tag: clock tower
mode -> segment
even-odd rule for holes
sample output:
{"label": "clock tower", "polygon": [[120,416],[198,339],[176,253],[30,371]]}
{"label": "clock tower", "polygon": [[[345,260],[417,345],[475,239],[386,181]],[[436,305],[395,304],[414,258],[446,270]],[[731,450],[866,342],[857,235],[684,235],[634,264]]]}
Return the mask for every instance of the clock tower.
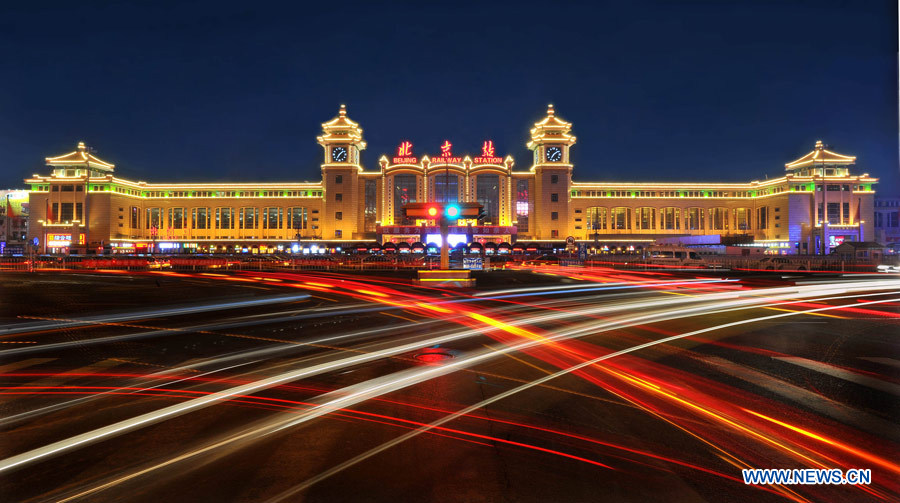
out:
{"label": "clock tower", "polygon": [[323,230],[320,237],[331,240],[353,240],[358,231],[357,204],[359,188],[358,174],[363,170],[360,163],[360,151],[365,149],[366,144],[362,137],[362,130],[357,123],[348,118],[345,104],[341,105],[337,117],[328,122],[322,124],[323,134],[317,138],[317,142],[324,148],[324,162],[321,166],[324,190],[323,213],[320,217],[319,228]]}
{"label": "clock tower", "polygon": [[546,117],[534,125],[530,132],[532,140],[527,143],[527,148],[533,151],[533,164],[531,171],[535,173],[533,194],[535,222],[534,234],[537,239],[558,240],[563,241],[568,236],[573,235],[574,223],[569,213],[572,171],[573,166],[570,162],[569,148],[576,143],[576,138],[570,134],[572,125],[556,116],[552,103],[548,108]]}

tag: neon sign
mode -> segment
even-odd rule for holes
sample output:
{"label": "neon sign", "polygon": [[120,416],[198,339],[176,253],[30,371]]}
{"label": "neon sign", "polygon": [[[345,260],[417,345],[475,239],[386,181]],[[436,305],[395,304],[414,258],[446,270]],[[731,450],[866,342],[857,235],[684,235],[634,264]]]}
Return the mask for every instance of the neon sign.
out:
{"label": "neon sign", "polygon": [[[392,158],[393,164],[418,164],[419,158],[413,155],[412,149],[413,145],[410,141],[403,141],[397,146],[396,155]],[[483,142],[481,156],[475,157],[474,164],[503,164],[503,158],[496,156],[496,150],[492,140],[487,140]],[[440,155],[431,159],[431,164],[461,164],[463,159],[461,156],[453,156],[452,149],[452,144],[449,140],[445,140],[440,146]]]}
{"label": "neon sign", "polygon": [[453,144],[446,140],[440,147],[441,151],[441,155],[432,159],[432,164],[458,164],[462,161],[462,157],[453,157],[451,149]]}
{"label": "neon sign", "polygon": [[474,159],[474,164],[502,164],[502,157],[495,157],[495,148],[492,140],[487,140],[483,142],[482,151],[482,155]]}
{"label": "neon sign", "polygon": [[66,247],[70,246],[72,238],[72,234],[47,234],[47,246],[52,248],[61,247]]}
{"label": "neon sign", "polygon": [[397,155],[393,159],[393,164],[418,164],[418,158],[412,155],[412,143],[408,141],[404,141],[397,147]]}

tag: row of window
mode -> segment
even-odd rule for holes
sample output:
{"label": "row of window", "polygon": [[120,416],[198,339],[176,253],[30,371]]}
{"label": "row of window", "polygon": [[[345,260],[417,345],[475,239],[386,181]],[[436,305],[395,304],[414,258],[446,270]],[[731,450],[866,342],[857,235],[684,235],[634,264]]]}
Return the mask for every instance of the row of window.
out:
{"label": "row of window", "polygon": [[895,228],[900,227],[900,213],[894,211],[892,212],[875,212],[874,217],[875,221],[873,225],[877,228]]}
{"label": "row of window", "polygon": [[[158,229],[162,228],[175,229],[281,229],[306,230],[311,222],[317,222],[319,217],[310,217],[311,214],[317,214],[319,210],[310,210],[304,207],[277,207],[257,208],[249,207],[233,208],[229,207],[211,208],[206,207],[186,208],[145,208],[144,227],[148,229]],[[132,228],[141,228],[137,207],[132,207]],[[311,227],[316,230],[317,225]]]}
{"label": "row of window", "polygon": [[[573,197],[665,197],[669,198],[686,197],[690,198],[713,197],[727,197],[744,198],[782,193],[788,190],[783,186],[761,189],[755,192],[747,191],[710,191],[704,190],[682,191],[638,191],[634,190],[598,191],[577,190],[572,192]],[[867,190],[866,186],[862,185],[840,184],[830,184],[825,186],[827,191],[848,191]],[[813,191],[812,184],[790,186],[791,191]],[[823,185],[815,185],[815,191],[822,191]]]}
{"label": "row of window", "polygon": [[[590,230],[701,230],[743,231],[752,230],[751,216],[753,212],[750,208],[731,209],[727,208],[688,208],[668,207],[664,208],[646,207],[633,208],[623,207],[590,207],[585,210],[585,229]],[[755,219],[758,229],[768,228],[768,207],[757,208]],[[558,220],[558,214],[551,213],[551,220]],[[575,223],[582,223],[582,218],[576,216]],[[775,219],[779,220],[780,216],[775,215]],[[581,225],[576,225],[576,229],[580,229]],[[581,210],[575,210],[577,215]]]}

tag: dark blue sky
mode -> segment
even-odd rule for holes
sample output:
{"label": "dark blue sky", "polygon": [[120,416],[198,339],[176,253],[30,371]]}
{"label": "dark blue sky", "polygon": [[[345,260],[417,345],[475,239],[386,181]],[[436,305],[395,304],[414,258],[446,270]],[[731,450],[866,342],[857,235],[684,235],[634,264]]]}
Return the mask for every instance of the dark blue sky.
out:
{"label": "dark blue sky", "polygon": [[315,141],[321,123],[333,117],[342,102],[362,126],[369,145],[362,158],[370,170],[402,140],[411,140],[417,153],[436,151],[445,138],[454,143],[454,151],[478,152],[483,139],[493,139],[499,152],[515,156],[519,170],[531,165],[526,143],[529,128],[552,101],[563,118],[574,123],[577,181],[744,181],[782,174],[784,163],[806,154],[820,138],[838,152],[858,156],[858,169],[883,178],[879,191],[900,193],[898,166],[897,9],[896,1],[708,1],[677,2],[489,3],[223,2],[18,2],[0,7],[0,149],[4,158],[0,186],[18,187],[23,177],[44,170],[43,157],[69,152],[80,139],[97,148],[100,157],[116,164],[119,176],[150,181],[318,181],[322,153]]}

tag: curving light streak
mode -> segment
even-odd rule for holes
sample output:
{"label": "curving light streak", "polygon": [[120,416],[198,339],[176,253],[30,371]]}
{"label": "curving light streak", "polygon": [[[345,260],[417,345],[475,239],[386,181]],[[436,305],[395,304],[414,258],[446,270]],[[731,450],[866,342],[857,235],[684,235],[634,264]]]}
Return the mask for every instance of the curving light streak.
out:
{"label": "curving light streak", "polygon": [[[542,342],[530,340],[497,351],[481,352],[439,367],[407,370],[354,385],[337,391],[324,394],[311,401],[316,404],[313,409],[291,418],[270,420],[261,426],[253,427],[226,438],[81,493],[77,497],[93,493],[169,465],[236,442],[246,443],[290,427],[295,426],[342,408],[446,374],[502,353],[538,345]],[[109,435],[159,421],[169,416],[186,412],[200,406],[225,399],[236,394],[246,394],[278,383],[297,379],[309,374],[312,369],[303,369],[242,386],[150,413],[6,459],[0,462],[0,472],[90,442],[96,441]],[[789,312],[731,322],[648,342],[589,360],[504,392],[431,423],[425,430],[441,425],[453,419],[517,393],[604,360],[695,335],[756,322],[844,308],[849,305],[839,305],[801,311]],[[359,456],[372,455],[406,439],[421,433],[424,429],[419,429],[372,450]],[[898,297],[851,305],[871,305],[899,301]],[[571,334],[559,334],[546,339],[553,340],[567,338]]]}
{"label": "curving light streak", "polygon": [[[283,383],[419,349],[423,345],[442,344],[479,333],[476,329],[407,344],[292,371],[181,404],[154,411],[11,457],[0,461],[0,472],[116,435],[165,420],[225,400],[236,394],[247,394]],[[505,348],[501,351],[491,351],[456,361],[448,365],[432,369],[436,375],[443,375],[435,371],[454,369],[464,363],[473,364],[487,357],[534,346],[549,340],[557,340],[599,331],[604,329],[621,328],[630,324],[646,323],[648,319],[656,317],[655,321],[692,316],[691,312],[699,310],[705,314],[711,313],[707,307],[688,310],[680,307],[671,310],[668,318],[651,315],[638,316],[627,320],[618,320],[598,326],[592,323],[577,333],[567,332],[539,340],[532,340]],[[628,303],[629,309],[635,309],[637,304],[646,308],[664,303],[668,305],[698,300],[694,296],[642,303]],[[815,287],[772,289],[785,295],[789,294],[791,298],[804,295],[814,296],[819,289]],[[733,300],[730,304],[741,303],[750,304],[771,302],[779,296],[752,296],[751,298]],[[897,280],[895,285],[885,285],[881,282],[862,282],[858,288],[871,290],[876,289],[873,283],[882,288],[893,288],[900,284]],[[679,335],[634,347],[639,349],[670,340],[676,340]],[[712,299],[733,298],[733,294],[708,294]],[[805,311],[797,311],[764,318],[768,319],[805,313]],[[550,321],[560,315],[535,317],[543,321]],[[833,307],[808,310],[812,312],[834,309]],[[402,379],[405,387],[415,383]],[[591,311],[608,309],[600,308]]]}

